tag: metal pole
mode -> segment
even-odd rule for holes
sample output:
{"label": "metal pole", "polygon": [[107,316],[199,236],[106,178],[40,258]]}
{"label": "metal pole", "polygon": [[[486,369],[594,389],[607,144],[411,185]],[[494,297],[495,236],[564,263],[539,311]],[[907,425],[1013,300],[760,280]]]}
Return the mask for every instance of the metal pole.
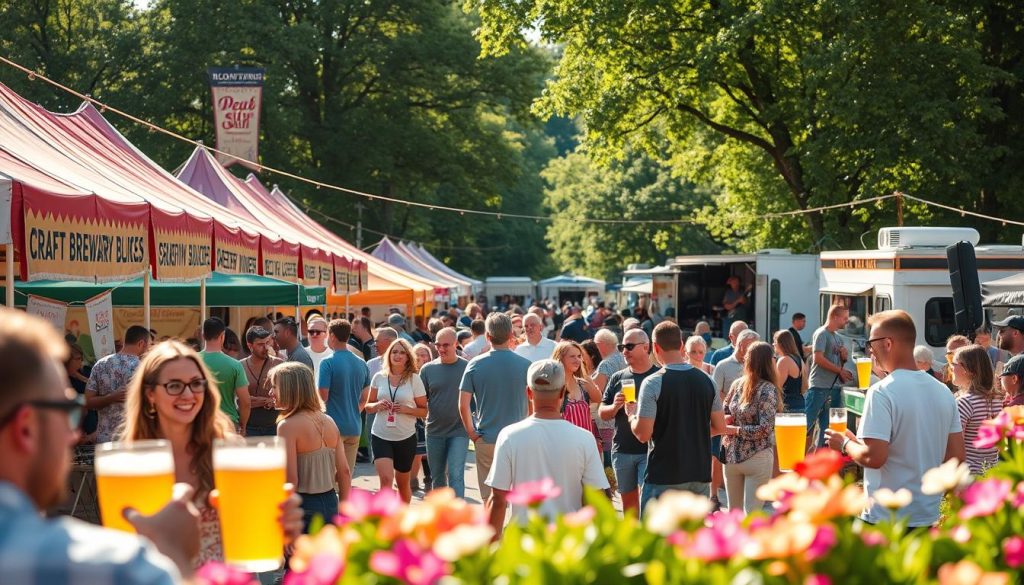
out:
{"label": "metal pole", "polygon": [[345,309],[343,318],[348,319],[348,317],[350,310],[349,292],[350,291],[346,290],[345,299]]}
{"label": "metal pole", "polygon": [[355,206],[357,210],[357,220],[356,243],[356,247],[362,250],[362,223],[361,219],[363,210],[365,206],[361,202],[357,202]]}
{"label": "metal pole", "polygon": [[200,300],[201,318],[201,322],[205,321],[207,317],[207,287],[206,278],[205,276],[200,279]]}
{"label": "metal pole", "polygon": [[151,323],[151,277],[148,268],[144,275],[143,301],[144,305],[144,325],[147,330],[152,330]]}
{"label": "metal pole", "polygon": [[15,300],[14,260],[15,251],[13,243],[9,243],[5,245],[6,282],[6,306],[10,308],[14,307]]}
{"label": "metal pole", "polygon": [[900,192],[896,192],[896,200],[897,222],[898,227],[903,227],[903,194]]}

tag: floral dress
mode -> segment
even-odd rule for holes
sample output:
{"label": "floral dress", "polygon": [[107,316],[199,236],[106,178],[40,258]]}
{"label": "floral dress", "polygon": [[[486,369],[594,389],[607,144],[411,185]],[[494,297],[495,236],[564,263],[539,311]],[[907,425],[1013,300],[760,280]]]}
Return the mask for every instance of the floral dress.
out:
{"label": "floral dress", "polygon": [[200,515],[199,523],[200,529],[200,544],[198,556],[193,562],[193,566],[197,569],[208,562],[224,562],[224,556],[221,531],[221,527],[217,510],[205,502],[205,497],[202,502],[196,502]]}
{"label": "floral dress", "polygon": [[745,461],[762,450],[773,448],[775,441],[774,429],[778,403],[778,394],[775,386],[771,382],[763,381],[757,385],[753,400],[749,404],[741,405],[740,400],[742,392],[743,378],[735,381],[731,387],[725,405],[725,413],[734,415],[733,425],[741,427],[738,435],[725,435],[722,441],[722,461],[726,464],[735,464]]}

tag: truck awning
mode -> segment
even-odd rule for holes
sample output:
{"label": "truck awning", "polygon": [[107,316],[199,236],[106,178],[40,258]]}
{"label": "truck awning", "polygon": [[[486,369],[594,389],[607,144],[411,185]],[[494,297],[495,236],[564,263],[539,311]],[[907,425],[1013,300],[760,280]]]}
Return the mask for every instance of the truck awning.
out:
{"label": "truck awning", "polygon": [[982,288],[982,304],[987,307],[1017,307],[1024,306],[1024,273],[983,283]]}
{"label": "truck awning", "polygon": [[874,287],[872,284],[858,283],[835,283],[820,288],[819,291],[822,293],[836,294],[850,296],[860,296],[872,291]]}

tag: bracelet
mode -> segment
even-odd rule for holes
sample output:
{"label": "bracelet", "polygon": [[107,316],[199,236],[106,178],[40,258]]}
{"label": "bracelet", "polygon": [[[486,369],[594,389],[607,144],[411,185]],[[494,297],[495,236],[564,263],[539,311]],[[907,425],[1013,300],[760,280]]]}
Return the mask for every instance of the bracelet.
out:
{"label": "bracelet", "polygon": [[845,438],[841,445],[840,452],[843,455],[848,455],[847,451],[847,447],[851,440],[849,437]]}

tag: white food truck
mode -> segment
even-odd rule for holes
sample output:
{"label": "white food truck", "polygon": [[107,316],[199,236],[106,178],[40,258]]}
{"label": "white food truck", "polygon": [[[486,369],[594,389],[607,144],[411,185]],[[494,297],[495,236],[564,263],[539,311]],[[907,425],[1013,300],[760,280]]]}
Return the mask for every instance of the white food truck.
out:
{"label": "white food truck", "polygon": [[832,304],[841,303],[850,308],[850,322],[842,335],[860,346],[866,338],[866,320],[873,313],[894,308],[908,311],[917,326],[917,343],[935,348],[937,356],[943,356],[946,339],[955,331],[953,300],[945,247],[966,240],[974,245],[980,282],[985,282],[1024,272],[1024,247],[1017,245],[978,245],[980,235],[972,228],[924,227],[881,228],[878,235],[878,249],[872,250],[831,251],[821,253],[819,317],[823,323],[828,309]]}
{"label": "white food truck", "polygon": [[[692,330],[698,321],[704,320],[710,324],[715,337],[728,337],[722,326],[736,319],[744,320],[766,340],[776,331],[790,327],[793,313],[805,313],[807,321],[804,338],[818,326],[817,301],[819,267],[817,255],[793,254],[786,250],[766,249],[753,254],[743,255],[732,254],[679,256],[669,261],[666,266],[644,271],[629,271],[633,275],[650,274],[652,278],[652,299],[655,310],[665,316],[675,316],[684,330]],[[733,315],[723,307],[728,278],[736,276],[746,297],[745,307]]]}

